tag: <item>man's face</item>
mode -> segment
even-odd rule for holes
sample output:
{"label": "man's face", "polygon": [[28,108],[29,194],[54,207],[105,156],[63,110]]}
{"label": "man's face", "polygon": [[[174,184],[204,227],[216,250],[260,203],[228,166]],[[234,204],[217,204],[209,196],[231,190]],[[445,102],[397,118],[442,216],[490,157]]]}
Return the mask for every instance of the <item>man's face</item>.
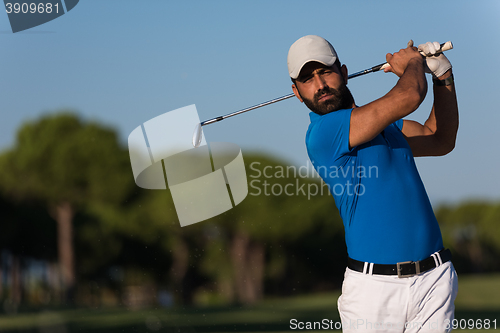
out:
{"label": "man's face", "polygon": [[354,100],[351,93],[346,85],[345,77],[347,77],[347,72],[345,67],[342,68],[345,72],[343,76],[336,65],[329,67],[316,62],[310,62],[303,67],[298,78],[292,87],[296,96],[312,111],[321,115],[342,109],[346,109],[354,107]]}

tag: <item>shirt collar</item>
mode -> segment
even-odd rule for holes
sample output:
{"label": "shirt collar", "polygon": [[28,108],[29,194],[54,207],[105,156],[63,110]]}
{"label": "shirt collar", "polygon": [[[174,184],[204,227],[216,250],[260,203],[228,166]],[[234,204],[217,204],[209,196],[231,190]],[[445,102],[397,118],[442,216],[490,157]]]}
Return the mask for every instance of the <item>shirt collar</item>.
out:
{"label": "shirt collar", "polygon": [[[316,121],[321,117],[323,116],[318,114],[317,114],[311,111],[309,114],[310,118],[311,123],[312,122]],[[335,111],[333,112],[336,112],[341,111],[339,110]],[[348,109],[346,110],[351,110],[352,108]]]}
{"label": "shirt collar", "polygon": [[317,120],[322,116],[312,112],[309,113],[310,119],[310,121],[313,122]]}

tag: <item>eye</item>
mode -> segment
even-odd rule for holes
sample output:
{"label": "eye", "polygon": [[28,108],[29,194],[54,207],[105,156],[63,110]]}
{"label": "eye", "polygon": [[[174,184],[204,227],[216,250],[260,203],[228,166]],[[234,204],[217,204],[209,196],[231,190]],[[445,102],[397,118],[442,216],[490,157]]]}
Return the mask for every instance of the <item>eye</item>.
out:
{"label": "eye", "polygon": [[310,75],[308,76],[302,77],[300,80],[301,83],[306,83],[310,81],[311,81],[312,77],[312,75]]}

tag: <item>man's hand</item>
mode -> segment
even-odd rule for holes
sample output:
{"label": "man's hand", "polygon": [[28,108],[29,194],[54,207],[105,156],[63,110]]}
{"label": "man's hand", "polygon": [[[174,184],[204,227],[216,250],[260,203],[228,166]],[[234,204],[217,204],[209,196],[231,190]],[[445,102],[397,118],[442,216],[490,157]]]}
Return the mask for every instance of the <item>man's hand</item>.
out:
{"label": "man's hand", "polygon": [[[406,138],[412,150],[414,156],[439,156],[444,155],[452,151],[455,146],[457,133],[459,124],[458,113],[458,106],[454,84],[453,82],[445,86],[438,86],[434,85],[434,103],[429,117],[424,125],[408,120],[404,120],[402,131]],[[426,56],[426,64],[425,68],[427,72],[442,79],[452,75],[451,65],[447,58],[442,54],[435,55],[440,46],[437,42],[418,45],[420,49]]]}
{"label": "man's hand", "polygon": [[425,97],[427,90],[427,82],[425,78],[424,67],[424,61],[421,55],[413,45],[413,42],[409,42],[407,48],[393,54],[387,54],[387,59],[389,66],[384,70],[393,72],[400,77],[396,85],[384,96],[366,105],[354,108],[351,114],[349,137],[349,147],[351,148],[367,142],[371,140],[379,134],[388,126],[397,120],[405,117],[417,109]]}
{"label": "man's hand", "polygon": [[440,44],[437,42],[426,42],[428,43],[418,45],[418,50],[424,54],[426,63],[425,68],[425,73],[431,73],[435,77],[439,77],[446,73],[450,69],[452,68],[451,64],[447,58],[443,53],[439,53],[436,55],[440,48]]}
{"label": "man's hand", "polygon": [[384,69],[384,72],[391,72],[395,73],[398,77],[402,76],[407,67],[410,62],[419,62],[423,67],[423,59],[417,48],[413,47],[413,41],[410,41],[406,49],[402,49],[394,54],[388,53],[386,56],[386,60],[390,66]]}

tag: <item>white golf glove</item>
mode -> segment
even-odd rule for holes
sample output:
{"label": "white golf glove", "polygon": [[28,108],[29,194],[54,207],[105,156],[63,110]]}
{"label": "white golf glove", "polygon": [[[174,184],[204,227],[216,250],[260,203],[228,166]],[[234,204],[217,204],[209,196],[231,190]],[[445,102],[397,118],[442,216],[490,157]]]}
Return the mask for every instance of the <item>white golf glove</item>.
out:
{"label": "white golf glove", "polygon": [[426,56],[426,65],[425,72],[430,73],[435,77],[439,77],[446,73],[452,66],[447,57],[442,53],[435,54],[440,50],[440,44],[437,42],[426,42],[428,43],[418,45],[418,50]]}

